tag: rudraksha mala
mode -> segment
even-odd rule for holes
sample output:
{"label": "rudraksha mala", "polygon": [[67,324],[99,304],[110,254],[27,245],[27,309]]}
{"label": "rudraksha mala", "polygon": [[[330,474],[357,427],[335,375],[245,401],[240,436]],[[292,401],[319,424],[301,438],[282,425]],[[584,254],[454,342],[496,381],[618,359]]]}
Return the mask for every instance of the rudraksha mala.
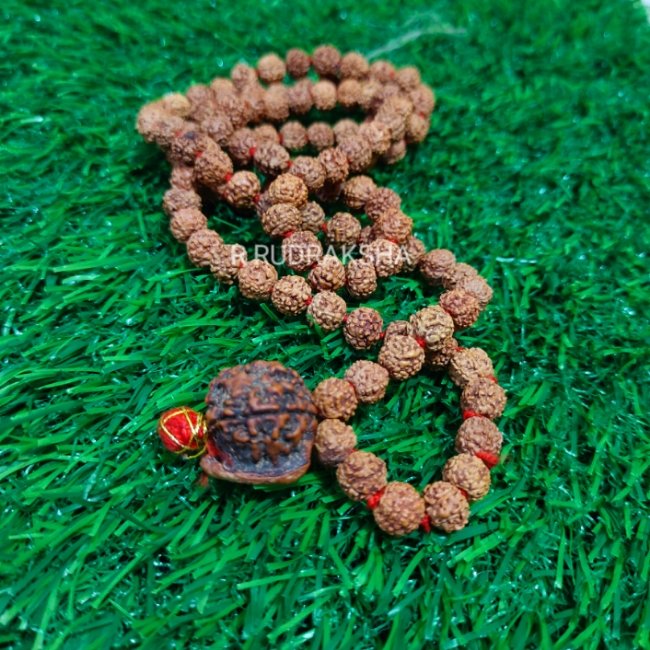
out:
{"label": "rudraksha mala", "polygon": [[[413,222],[401,209],[401,199],[392,189],[378,187],[366,173],[376,162],[392,164],[404,157],[408,145],[425,139],[436,100],[414,66],[396,70],[387,60],[370,63],[355,51],[343,56],[332,45],[318,47],[311,56],[301,50],[289,50],[284,60],[272,53],[259,59],[256,69],[240,63],[231,70],[230,79],[216,78],[208,85],[193,85],[185,94],[173,93],[141,108],[136,126],[146,141],[158,143],[172,164],[171,187],[162,200],[174,237],[185,244],[192,263],[209,269],[221,283],[237,283],[244,298],[270,301],[281,314],[292,316],[305,312],[325,332],[342,328],[345,339],[355,349],[366,350],[382,342],[377,361],[356,360],[342,378],[328,378],[312,392],[320,419],[314,442],[317,456],[324,465],[335,467],[339,484],[350,498],[367,503],[381,529],[394,536],[433,526],[448,532],[464,528],[469,518],[468,502],[483,498],[490,486],[490,470],[498,461],[503,437],[492,421],[501,415],[506,401],[505,392],[497,383],[491,361],[483,349],[459,347],[453,333],[473,325],[492,297],[490,285],[469,265],[458,262],[452,252],[438,248],[427,252],[422,241],[412,235]],[[390,380],[403,381],[425,368],[445,370],[462,390],[463,423],[456,437],[457,454],[444,465],[443,480],[429,484],[421,495],[407,483],[387,482],[386,464],[375,455],[356,450],[356,435],[346,421],[353,416],[359,403],[375,403],[383,398]],[[248,260],[244,246],[225,243],[219,234],[209,228],[202,207],[205,196],[224,200],[236,210],[257,212],[266,234],[282,241],[283,261],[293,273],[280,277],[275,266],[263,259]],[[396,321],[386,326],[377,310],[361,306],[348,313],[346,300],[336,293],[344,287],[350,300],[363,300],[372,295],[380,278],[418,269],[427,283],[445,288],[438,304],[420,309],[406,321]],[[206,444],[203,417],[184,407],[164,415],[158,429],[167,448],[178,453],[201,453]],[[332,126],[320,120],[306,126],[291,117],[333,110],[337,105],[367,114],[361,125],[345,117]],[[344,266],[336,255],[325,254],[318,235],[322,232],[335,250],[359,246],[362,254]],[[350,212],[338,212],[327,222],[321,203],[341,201]],[[364,227],[354,213],[365,213],[370,223]],[[282,84],[287,74],[295,79],[291,86]]]}

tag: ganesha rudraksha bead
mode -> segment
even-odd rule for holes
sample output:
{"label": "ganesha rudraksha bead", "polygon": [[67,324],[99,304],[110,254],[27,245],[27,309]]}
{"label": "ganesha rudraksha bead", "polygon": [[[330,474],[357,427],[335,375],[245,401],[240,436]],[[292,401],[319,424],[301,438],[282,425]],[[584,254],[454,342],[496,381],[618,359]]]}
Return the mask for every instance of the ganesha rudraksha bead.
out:
{"label": "ganesha rudraksha bead", "polygon": [[206,398],[207,410],[205,415],[209,448],[216,453],[202,457],[201,467],[210,476],[241,483],[287,483],[295,481],[308,470],[316,425],[316,410],[309,392],[298,374],[276,362],[257,361],[253,363],[224,370],[212,381]]}

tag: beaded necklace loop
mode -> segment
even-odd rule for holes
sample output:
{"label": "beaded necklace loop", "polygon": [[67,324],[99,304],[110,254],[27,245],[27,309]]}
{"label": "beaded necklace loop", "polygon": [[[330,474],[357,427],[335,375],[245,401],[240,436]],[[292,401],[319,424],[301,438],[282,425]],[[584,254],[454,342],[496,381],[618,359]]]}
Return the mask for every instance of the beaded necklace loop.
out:
{"label": "beaded necklace loop", "polygon": [[[325,378],[312,393],[320,420],[313,444],[322,464],[336,468],[338,484],[351,499],[366,502],[381,529],[394,536],[432,527],[448,532],[464,528],[469,518],[469,503],[485,496],[490,486],[490,470],[498,461],[503,436],[492,421],[502,414],[506,401],[505,391],[497,384],[491,360],[481,348],[461,348],[453,335],[473,325],[492,298],[492,289],[473,267],[457,260],[451,250],[426,250],[423,242],[412,234],[413,220],[403,212],[399,195],[387,187],[378,187],[366,173],[376,163],[393,164],[403,158],[408,146],[422,141],[427,135],[436,97],[413,66],[396,69],[387,60],[370,63],[356,51],[342,56],[332,45],[320,46],[311,54],[292,48],[283,59],[273,53],[262,57],[254,69],[241,62],[232,69],[229,79],[216,77],[209,85],[195,84],[185,94],[171,93],[141,108],[136,127],[146,141],[158,144],[172,165],[171,186],[162,200],[174,238],[185,244],[189,258],[197,266],[208,268],[217,280],[226,284],[236,283],[245,299],[268,301],[285,316],[306,315],[325,332],[341,328],[347,344],[359,351],[381,345],[376,362],[359,359],[340,377]],[[446,461],[441,480],[428,484],[421,495],[409,484],[388,481],[385,463],[373,454],[357,450],[357,436],[347,423],[361,403],[371,404],[383,399],[390,380],[404,381],[424,369],[445,370],[460,389],[463,420],[455,440],[457,455]],[[242,244],[227,244],[209,225],[202,208],[205,195],[227,202],[234,210],[256,212],[266,235],[281,242],[283,262],[292,273],[280,276],[275,266],[266,259],[250,259]],[[415,311],[408,320],[391,322],[386,328],[378,311],[361,305],[348,312],[348,301],[365,300],[373,294],[382,278],[417,269],[428,285],[444,287],[438,303]],[[160,421],[159,432],[168,449],[178,453],[218,453],[206,438],[203,417],[182,406],[182,425],[170,428],[169,411]],[[344,117],[333,125],[317,120],[306,126],[299,119],[314,110],[326,113],[338,107],[363,111],[366,117],[361,124]],[[342,202],[346,209],[326,220],[322,203]],[[360,253],[344,264],[337,253],[351,250]],[[288,74],[294,81],[290,86],[282,83]],[[366,226],[356,215],[366,215]]]}

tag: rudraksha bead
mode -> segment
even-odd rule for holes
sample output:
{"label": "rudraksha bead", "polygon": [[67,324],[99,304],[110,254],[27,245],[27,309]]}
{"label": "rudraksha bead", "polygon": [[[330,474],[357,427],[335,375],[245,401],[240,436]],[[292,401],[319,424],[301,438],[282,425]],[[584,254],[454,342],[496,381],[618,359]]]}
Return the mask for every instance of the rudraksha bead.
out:
{"label": "rudraksha bead", "polygon": [[359,299],[365,299],[374,293],[377,288],[377,276],[374,265],[371,261],[363,259],[355,259],[350,261],[346,267],[346,283],[349,294],[354,298]]}
{"label": "rudraksha bead", "polygon": [[389,381],[389,374],[387,370],[379,364],[366,360],[358,360],[349,367],[345,374],[345,379],[354,385],[356,395],[360,402],[369,404],[378,402],[384,397]]}
{"label": "rudraksha bead", "polygon": [[398,335],[394,335],[385,339],[379,354],[378,360],[381,365],[386,368],[392,378],[399,381],[405,380],[417,374],[421,369],[424,363],[424,351],[412,337]]}
{"label": "rudraksha bead", "polygon": [[503,388],[490,379],[484,378],[477,378],[472,380],[465,386],[461,396],[461,407],[464,411],[492,419],[499,417],[502,413],[505,407],[507,400],[505,392]]}
{"label": "rudraksha bead", "polygon": [[389,482],[386,486],[377,506],[373,510],[373,516],[378,526],[386,533],[393,536],[402,536],[414,531],[419,527],[425,512],[425,505],[423,499],[411,485],[399,482]]}
{"label": "rudraksha bead", "polygon": [[460,453],[464,453],[475,455],[479,452],[486,452],[498,456],[501,450],[503,440],[503,436],[495,424],[488,418],[476,416],[469,418],[463,422],[458,431],[455,442],[455,449]]}
{"label": "rudraksha bead", "polygon": [[252,209],[255,204],[255,199],[261,191],[261,187],[258,177],[251,171],[236,171],[222,189],[223,198],[232,206],[239,209]]}
{"label": "rudraksha bead", "polygon": [[429,518],[431,525],[448,533],[460,530],[467,525],[469,518],[469,506],[468,501],[456,486],[446,481],[436,481],[426,486],[423,495],[426,514]]}
{"label": "rudraksha bead", "polygon": [[437,350],[454,334],[454,326],[453,321],[449,315],[439,306],[429,306],[417,312],[410,317],[410,322],[413,328],[413,335],[417,338],[422,339],[429,350]]}
{"label": "rudraksha bead", "polygon": [[223,245],[223,240],[215,231],[206,228],[195,231],[191,234],[186,243],[187,252],[191,262],[197,266],[204,267],[209,267],[215,249]]}
{"label": "rudraksha bead", "polygon": [[352,427],[337,419],[325,419],[319,423],[314,440],[314,445],[318,458],[323,465],[334,467],[344,460],[354,449],[357,443],[357,438]]}
{"label": "rudraksha bead", "polygon": [[232,245],[226,245],[214,250],[210,263],[210,271],[219,281],[225,284],[233,284],[237,277],[240,270],[245,264],[247,260],[247,254],[245,249],[237,244]]}
{"label": "rudraksha bead", "polygon": [[362,307],[353,311],[348,315],[344,325],[344,336],[349,345],[356,349],[361,350],[370,348],[381,339],[382,335],[383,321],[380,315],[376,310],[369,308]]}
{"label": "rudraksha bead", "polygon": [[193,233],[207,227],[207,219],[203,213],[197,208],[185,208],[175,212],[170,221],[170,229],[174,238],[181,242],[186,242]]}
{"label": "rudraksha bead", "polygon": [[387,277],[397,274],[401,270],[402,264],[402,257],[400,247],[395,243],[383,238],[381,239],[376,239],[366,246],[363,252],[364,257],[373,263],[376,273],[378,277]]}
{"label": "rudraksha bead", "polygon": [[357,242],[361,231],[361,223],[352,215],[345,212],[340,212],[335,214],[327,224],[327,237],[330,243],[337,248],[341,248],[354,246]]}
{"label": "rudraksha bead", "polygon": [[368,499],[386,486],[387,482],[387,470],[385,462],[372,453],[358,451],[353,451],[337,466],[337,480],[344,493],[351,499],[355,501],[360,501]]}
{"label": "rudraksha bead", "polygon": [[364,209],[369,219],[374,222],[381,216],[386,213],[400,208],[401,204],[401,199],[398,194],[388,188],[379,187],[372,193],[366,202]]}
{"label": "rudraksha bead", "polygon": [[291,316],[299,314],[306,310],[312,293],[309,285],[305,279],[300,276],[292,276],[289,275],[281,277],[274,286],[272,291],[271,298],[274,306],[282,314]]}
{"label": "rudraksha bead", "polygon": [[494,369],[491,361],[488,355],[480,348],[463,348],[454,352],[451,358],[448,369],[450,377],[455,384],[461,387],[465,386],[474,379],[479,378],[489,378],[494,376]]}
{"label": "rudraksha bead", "polygon": [[286,234],[300,229],[303,217],[301,212],[295,205],[287,203],[278,203],[268,208],[261,216],[261,220],[262,226],[267,234],[273,237],[280,237]]}
{"label": "rudraksha bead", "polygon": [[329,378],[321,382],[313,392],[313,400],[322,418],[339,419],[346,421],[353,416],[357,408],[358,402],[354,388],[347,381],[337,378]]}
{"label": "rudraksha bead", "polygon": [[273,180],[269,186],[267,191],[270,204],[285,203],[294,205],[300,209],[306,205],[308,198],[308,188],[302,179],[292,173],[282,174]]}
{"label": "rudraksha bead", "polygon": [[435,249],[428,252],[421,260],[419,266],[420,271],[427,282],[433,285],[442,285],[445,281],[453,272],[456,261],[454,254],[446,249]]}
{"label": "rudraksha bead", "polygon": [[466,493],[469,501],[475,501],[480,499],[488,493],[491,480],[490,471],[482,461],[473,455],[463,453],[450,458],[446,463],[442,471],[443,480],[450,483]]}
{"label": "rudraksha bead", "polygon": [[320,291],[314,295],[308,309],[308,314],[312,317],[313,321],[326,331],[332,331],[337,329],[343,324],[347,311],[347,306],[343,298],[342,298],[332,291]]}
{"label": "rudraksha bead", "polygon": [[303,272],[315,265],[323,257],[323,249],[321,244],[315,234],[309,231],[297,231],[284,239],[282,245],[282,252],[284,263],[291,269],[299,273]]}
{"label": "rudraksha bead", "polygon": [[180,210],[190,208],[200,210],[202,203],[200,196],[194,190],[183,190],[175,188],[171,188],[165,192],[162,205],[165,213],[170,217]]}
{"label": "rudraksha bead", "polygon": [[336,256],[330,255],[323,256],[309,273],[308,279],[315,291],[336,291],[345,285],[346,275],[345,268],[342,263]]}
{"label": "rudraksha bead", "polygon": [[362,175],[350,177],[344,184],[343,189],[343,200],[350,209],[355,211],[362,210],[371,195],[375,190],[376,186],[374,182],[370,177]]}
{"label": "rudraksha bead", "polygon": [[274,266],[268,262],[260,259],[256,259],[247,262],[242,266],[238,273],[238,283],[240,291],[245,298],[256,300],[265,300],[270,298],[273,289],[278,280],[278,273]]}

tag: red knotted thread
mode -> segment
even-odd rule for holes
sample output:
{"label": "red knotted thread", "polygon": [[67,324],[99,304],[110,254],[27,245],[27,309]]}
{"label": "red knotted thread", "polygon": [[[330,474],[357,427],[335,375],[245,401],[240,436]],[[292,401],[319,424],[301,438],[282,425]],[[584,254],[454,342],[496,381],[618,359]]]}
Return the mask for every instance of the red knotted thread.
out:
{"label": "red knotted thread", "polygon": [[254,157],[256,151],[256,147],[252,146],[254,147],[250,147],[248,153],[249,153],[249,157]]}
{"label": "red knotted thread", "polygon": [[385,488],[380,489],[365,501],[369,509],[374,510],[378,506],[381,499],[385,491]]}
{"label": "red knotted thread", "polygon": [[420,523],[420,527],[425,531],[423,532],[430,533],[431,531],[431,521],[428,515],[425,514],[422,519]]}
{"label": "red knotted thread", "polygon": [[479,450],[474,455],[481,460],[482,460],[488,469],[491,469],[499,463],[499,458],[497,455],[490,452]]}
{"label": "red knotted thread", "polygon": [[472,410],[464,410],[462,416],[463,416],[463,420],[466,420],[473,417],[481,417],[481,414]]}
{"label": "red knotted thread", "polygon": [[224,177],[224,182],[227,183],[232,179],[233,175],[233,173],[228,172]]}
{"label": "red knotted thread", "polygon": [[426,347],[426,342],[424,338],[420,337],[414,337],[415,340],[418,345],[423,349],[427,348]]}
{"label": "red knotted thread", "polygon": [[469,501],[469,497],[468,493],[465,489],[458,487],[457,488],[461,493],[465,499]]}

